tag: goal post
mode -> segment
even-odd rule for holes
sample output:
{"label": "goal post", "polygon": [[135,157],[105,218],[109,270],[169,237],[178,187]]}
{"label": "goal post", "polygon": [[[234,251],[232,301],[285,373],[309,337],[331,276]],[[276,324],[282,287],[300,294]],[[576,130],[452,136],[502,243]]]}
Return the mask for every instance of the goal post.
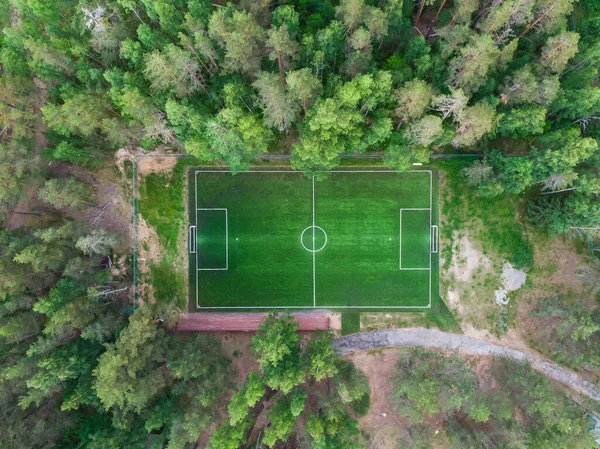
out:
{"label": "goal post", "polygon": [[192,254],[196,254],[197,250],[196,251],[197,246],[196,241],[197,243],[197,230],[196,226],[193,225],[189,227],[188,239],[189,249],[189,253]]}
{"label": "goal post", "polygon": [[438,226],[436,225],[432,225],[431,228],[431,252],[434,253],[438,253],[439,249],[439,239]]}

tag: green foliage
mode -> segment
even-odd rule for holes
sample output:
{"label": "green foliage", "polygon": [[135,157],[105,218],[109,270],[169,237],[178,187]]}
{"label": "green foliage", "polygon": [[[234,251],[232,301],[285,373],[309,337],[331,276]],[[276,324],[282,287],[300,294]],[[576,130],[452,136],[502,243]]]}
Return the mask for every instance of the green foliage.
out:
{"label": "green foliage", "polygon": [[151,84],[153,91],[159,91],[172,92],[175,96],[182,97],[189,96],[198,90],[204,87],[204,81],[201,72],[201,67],[197,60],[188,52],[175,45],[168,45],[162,53],[156,50],[151,53],[146,54],[144,61],[145,65],[144,74]]}
{"label": "green foliage", "polygon": [[[292,167],[322,176],[339,164],[340,153],[383,152],[389,168],[409,170],[413,163],[427,163],[432,152],[454,152],[451,146],[489,155],[487,162],[468,168],[456,165],[448,168],[450,197],[443,206],[453,209],[446,233],[476,216],[485,227],[477,232],[481,242],[518,266],[532,266],[533,258],[527,235],[514,221],[515,213],[552,232],[582,235],[600,223],[599,184],[596,174],[600,128],[596,119],[600,96],[597,80],[600,61],[598,5],[589,1],[576,6],[577,31],[567,31],[567,19],[575,7],[571,0],[510,1],[483,7],[475,0],[457,0],[450,4],[422,3],[438,24],[429,40],[413,34],[414,3],[398,1],[303,1],[282,5],[245,1],[219,8],[204,0],[118,0],[105,5],[33,0],[2,3],[0,7],[2,78],[0,85],[0,218],[5,221],[32,187],[42,199],[60,208],[93,202],[92,190],[66,177],[41,184],[36,156],[91,168],[106,163],[117,148],[187,152],[206,162],[225,163],[235,172],[249,169],[254,158],[276,147],[292,154]],[[146,306],[134,313],[126,326],[121,319],[121,301],[105,287],[129,281],[99,267],[103,256],[118,250],[121,240],[105,230],[64,220],[56,210],[50,222],[38,221],[35,228],[0,232],[0,371],[5,418],[1,447],[184,447],[197,440],[200,429],[206,428],[227,385],[226,365],[208,340],[192,338],[181,344],[152,322],[155,315],[170,315],[175,312]],[[460,409],[473,423],[494,422],[487,430],[498,446],[523,441],[530,447],[579,447],[588,443],[580,431],[583,419],[546,384],[520,366],[499,365],[497,381],[511,390],[507,397],[475,397]],[[265,375],[250,375],[239,404],[251,407],[272,387],[280,399],[272,420],[271,441],[286,437],[291,416],[301,412],[303,382],[336,379],[345,400],[356,396],[345,369],[333,362],[329,335],[315,337],[305,350],[288,322],[279,337],[264,330],[257,348]],[[140,210],[144,219],[157,230],[164,257],[149,267],[156,294],[164,308],[168,300],[181,306],[183,280],[174,274],[181,254],[177,245],[184,221],[183,190],[185,163],[179,163],[171,176],[153,174],[141,182]],[[547,326],[557,355],[576,367],[582,354],[595,354],[596,313],[560,305],[571,315],[557,314],[558,326]],[[309,417],[309,433],[315,448],[359,447],[356,424],[336,392],[318,405],[324,413]],[[235,425],[228,423],[213,435],[212,447],[236,448],[245,443],[251,417],[238,417]],[[450,415],[447,434],[450,447],[486,446],[481,433]],[[403,399],[419,401],[420,411],[457,410],[435,395],[447,387],[426,374],[421,396]],[[413,447],[432,445],[426,431],[419,427],[411,435]],[[516,402],[526,420],[513,423],[510,410]],[[368,401],[364,394],[348,404],[363,411]],[[502,371],[514,371],[515,385],[510,386]]]}
{"label": "green foliage", "polygon": [[296,332],[298,325],[290,315],[278,316],[272,313],[264,319],[252,341],[254,351],[259,357],[259,364],[264,374],[250,373],[245,385],[234,393],[228,405],[229,420],[213,436],[220,444],[240,445],[239,434],[232,434],[232,426],[247,426],[255,416],[252,409],[265,392],[265,384],[271,388],[266,398],[272,404],[267,415],[270,424],[264,429],[262,443],[271,448],[278,443],[287,441],[293,433],[297,420],[311,412],[307,399],[315,383],[332,381],[324,395],[320,395],[319,408],[325,410],[325,415],[311,415],[307,420],[307,430],[314,440],[313,447],[326,447],[358,448],[362,447],[357,440],[357,423],[349,414],[347,404],[353,408],[361,415],[366,414],[370,403],[368,382],[365,376],[356,369],[352,363],[339,358],[333,350],[333,334],[329,332],[318,332],[309,340],[306,350],[302,352],[299,336]]}
{"label": "green foliage", "polygon": [[227,420],[223,426],[216,429],[210,439],[210,449],[239,449],[245,441],[246,431],[249,425],[248,421],[232,426]]}
{"label": "green foliage", "polygon": [[549,297],[541,297],[536,299],[536,306],[530,313],[530,320],[539,330],[536,334],[531,336],[533,345],[542,352],[547,354],[559,363],[567,365],[575,369],[583,369],[595,372],[600,372],[600,360],[597,355],[600,342],[599,327],[599,311],[597,307],[590,311],[583,307],[575,300],[565,296],[558,295]]}
{"label": "green foliage", "polygon": [[102,404],[107,410],[117,408],[125,412],[135,412],[140,413],[159,393],[166,384],[162,372],[161,364],[166,361],[166,349],[161,335],[164,331],[158,329],[153,322],[153,310],[149,307],[144,307],[136,310],[130,318],[128,327],[124,329],[115,343],[109,345],[98,361],[98,365],[94,372],[96,379],[94,388]]}
{"label": "green foliage", "polygon": [[54,178],[46,181],[41,189],[37,191],[38,196],[41,200],[50,204],[57,208],[70,207],[68,208],[79,209],[90,203],[93,195],[93,190],[91,186],[72,177],[66,178]]}
{"label": "green foliage", "polygon": [[498,133],[504,136],[511,137],[524,137],[542,134],[545,130],[546,116],[547,112],[545,107],[533,105],[527,105],[522,107],[509,110],[507,113],[502,115],[498,129]]}
{"label": "green foliage", "polygon": [[307,420],[306,430],[312,439],[312,447],[318,449],[334,448],[353,449],[365,448],[359,439],[360,433],[357,428],[357,421],[352,418],[340,400],[334,398],[327,401],[319,403],[322,413],[318,415],[315,413],[310,415]]}
{"label": "green foliage", "polygon": [[271,449],[277,441],[281,441],[285,442],[290,436],[292,434],[295,422],[295,416],[292,412],[291,406],[292,404],[288,398],[282,395],[276,402],[269,412],[268,417],[271,425],[265,429],[262,442]]}
{"label": "green foliage", "polygon": [[316,173],[329,170],[339,164],[339,155],[344,153],[355,144],[356,144],[362,135],[362,131],[358,126],[362,121],[362,115],[355,109],[345,108],[332,98],[316,103],[307,116],[305,128],[303,128],[303,135],[300,142],[293,146],[292,167],[298,170],[303,170],[308,173]]}
{"label": "green foliage", "polygon": [[394,396],[399,414],[409,417],[414,423],[421,423],[424,419],[440,412],[448,414],[456,410],[462,409],[467,412],[466,405],[475,399],[475,377],[471,370],[463,363],[452,357],[448,358],[439,358],[433,353],[422,350],[416,350],[404,355],[397,366],[394,382],[395,387]]}
{"label": "green foliage", "polygon": [[[462,161],[444,163],[443,167],[447,175],[449,196],[444,203],[443,210],[444,215],[449,217],[449,227],[441,232],[451,233],[453,229],[467,229],[472,230],[474,238],[478,239],[487,248],[491,249],[517,267],[531,267],[533,263],[533,249],[528,237],[521,226],[515,225],[516,200],[506,196],[481,196],[482,187],[475,189],[464,184],[465,177],[463,170],[474,164]],[[489,165],[481,163],[484,179],[489,179]],[[450,254],[446,254],[447,260],[451,259]],[[449,245],[443,252],[451,250]],[[450,234],[446,238],[453,238]],[[466,179],[471,179],[469,174]]]}
{"label": "green foliage", "polygon": [[356,401],[361,401],[364,397],[369,395],[369,387],[368,380],[364,374],[355,367],[353,363],[342,359],[337,362],[338,372],[334,380],[337,386],[339,397],[343,403],[352,403]]}
{"label": "green foliage", "polygon": [[333,334],[330,332],[317,331],[311,340],[309,341],[307,350],[308,356],[308,374],[314,378],[318,382],[333,376],[337,373],[337,369],[335,365],[335,353],[333,349]]}
{"label": "green foliage", "polygon": [[306,373],[300,353],[300,338],[296,332],[298,325],[289,314],[280,318],[271,313],[261,324],[255,336],[252,340],[253,351],[258,357],[259,364],[264,373],[265,382],[269,387],[279,390],[286,394],[290,393],[295,386],[302,382]]}
{"label": "green foliage", "polygon": [[[586,428],[586,414],[551,385],[545,377],[534,370],[526,363],[494,357],[490,371],[492,379],[477,378],[471,366],[457,354],[439,354],[418,349],[405,350],[396,368],[397,375],[394,379],[395,399],[399,413],[410,417],[413,422],[420,423],[427,415],[443,413],[445,424],[444,431],[452,448],[479,448],[482,442],[492,441],[502,447],[517,441],[527,441],[527,447],[546,447],[550,440],[553,447],[586,447],[591,437]],[[411,425],[409,433],[412,447],[430,447],[431,442],[427,435],[436,435],[426,424]],[[516,410],[528,418],[524,420],[518,418]],[[479,431],[481,424],[485,425],[486,432]],[[495,392],[490,391],[489,385],[494,385]]]}

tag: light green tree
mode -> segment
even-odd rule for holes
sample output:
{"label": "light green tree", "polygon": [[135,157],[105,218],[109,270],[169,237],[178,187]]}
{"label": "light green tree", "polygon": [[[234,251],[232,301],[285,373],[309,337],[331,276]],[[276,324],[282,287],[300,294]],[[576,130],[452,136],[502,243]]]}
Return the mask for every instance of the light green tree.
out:
{"label": "light green tree", "polygon": [[270,60],[277,61],[278,69],[280,74],[280,78],[283,83],[286,72],[291,69],[293,62],[299,57],[299,44],[289,32],[287,24],[284,24],[279,27],[269,29],[266,44],[267,52]]}
{"label": "light green tree", "polygon": [[286,78],[286,82],[289,96],[295,100],[300,102],[304,111],[304,115],[306,116],[309,110],[313,105],[319,96],[322,90],[322,86],[321,82],[312,72],[308,67],[294,71],[288,72]]}
{"label": "light green tree", "polygon": [[257,72],[260,67],[261,53],[264,47],[266,33],[255,21],[252,15],[248,12],[235,10],[231,8],[220,8],[215,10],[210,19],[208,29],[208,34],[225,52],[224,67],[230,71],[238,71],[248,75],[252,75]]}
{"label": "light green tree", "polygon": [[201,89],[204,89],[204,80],[199,62],[190,53],[179,47],[173,44],[169,44],[162,52],[156,50],[146,55],[144,59],[145,66],[144,70],[144,74],[151,84],[152,89],[156,92],[171,92],[178,97],[183,97],[188,96]]}
{"label": "light green tree", "polygon": [[278,317],[271,313],[261,324],[252,342],[253,351],[258,357],[259,364],[264,373],[264,381],[270,387],[281,391],[284,395],[290,393],[294,387],[303,381],[306,372],[300,352],[300,338],[296,331],[299,324],[289,315]]}
{"label": "light green tree", "polygon": [[419,119],[418,119],[411,123],[405,128],[404,133],[410,144],[416,144],[422,146],[429,146],[442,136],[443,132],[442,121],[439,117],[432,115],[426,115]]}
{"label": "light green tree", "polygon": [[485,83],[487,75],[491,68],[495,66],[499,55],[499,51],[490,35],[484,35],[471,38],[467,44],[461,49],[456,57],[450,61],[449,68],[450,78],[448,82],[456,88],[461,88],[468,96],[474,93]]}
{"label": "light green tree", "polygon": [[523,137],[542,134],[546,123],[546,119],[547,111],[545,107],[536,105],[524,105],[524,106],[511,109],[507,112],[501,115],[499,119],[498,133],[505,136],[511,137]]}
{"label": "light green tree", "polygon": [[296,419],[292,412],[290,399],[284,395],[277,399],[277,400],[268,413],[268,418],[271,424],[265,430],[263,436],[263,442],[267,447],[271,448],[279,441],[285,442],[293,432]]}
{"label": "light green tree", "polygon": [[41,200],[58,208],[68,207],[74,209],[79,209],[89,204],[93,198],[93,189],[90,185],[80,181],[72,177],[66,178],[54,178],[46,181],[41,189],[38,190],[37,195]]}
{"label": "light green tree", "polygon": [[279,82],[279,78],[276,74],[267,72],[261,72],[257,78],[253,85],[257,90],[260,105],[263,111],[265,122],[269,126],[277,127],[281,131],[286,131],[297,117],[297,104],[286,92],[285,85]]}
{"label": "light green tree", "polygon": [[333,334],[330,332],[324,332],[318,331],[309,342],[307,350],[308,354],[308,374],[314,378],[318,382],[335,375],[338,370],[335,362],[336,358],[333,346]]}
{"label": "light green tree", "polygon": [[407,121],[421,117],[425,112],[429,106],[433,97],[433,88],[426,82],[422,80],[413,80],[407,82],[395,92],[395,97],[397,104],[394,111],[395,115],[399,119],[401,124]]}
{"label": "light green tree", "polygon": [[117,235],[110,233],[103,228],[98,228],[92,230],[89,234],[79,237],[75,246],[86,255],[90,255],[94,254],[101,255],[106,255],[117,245],[118,239]]}
{"label": "light green tree", "polygon": [[571,31],[564,31],[559,34],[548,38],[545,45],[542,49],[542,54],[540,58],[540,65],[550,72],[560,74],[565,68],[569,60],[574,57],[578,50],[579,34]]}
{"label": "light green tree", "polygon": [[495,108],[488,104],[483,103],[479,103],[475,105],[465,108],[458,120],[457,134],[451,143],[457,147],[473,145],[486,134],[491,132],[494,128],[496,123],[496,113]]}
{"label": "light green tree", "polygon": [[328,171],[339,163],[339,155],[355,147],[360,141],[363,131],[359,126],[364,120],[360,112],[356,109],[341,107],[339,103],[333,99],[319,100],[309,113],[301,135],[300,141],[292,146],[292,167],[310,173],[316,173]]}

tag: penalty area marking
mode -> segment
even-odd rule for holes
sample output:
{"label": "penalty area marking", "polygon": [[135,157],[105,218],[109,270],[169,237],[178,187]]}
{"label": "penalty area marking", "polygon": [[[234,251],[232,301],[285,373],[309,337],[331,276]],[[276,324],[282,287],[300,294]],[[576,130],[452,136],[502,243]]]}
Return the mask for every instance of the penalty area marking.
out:
{"label": "penalty area marking", "polygon": [[[430,244],[430,252],[429,250],[430,266],[428,267],[418,267],[414,268],[402,267],[402,215],[403,211],[430,211],[430,223],[431,221],[431,208],[401,208],[399,215],[399,270],[404,271],[431,271],[431,241]],[[431,232],[431,226],[430,228],[430,234]],[[431,240],[431,233],[430,238]]]}
{"label": "penalty area marking", "polygon": [[[196,263],[197,271],[224,271],[228,270],[228,262],[229,258],[228,251],[228,212],[227,208],[200,208],[196,207],[196,225],[198,222],[198,211],[225,211],[225,230],[226,262],[225,267],[211,268],[200,268],[198,261],[198,251],[195,252],[196,256]],[[197,241],[197,227],[196,229],[196,243]]]}

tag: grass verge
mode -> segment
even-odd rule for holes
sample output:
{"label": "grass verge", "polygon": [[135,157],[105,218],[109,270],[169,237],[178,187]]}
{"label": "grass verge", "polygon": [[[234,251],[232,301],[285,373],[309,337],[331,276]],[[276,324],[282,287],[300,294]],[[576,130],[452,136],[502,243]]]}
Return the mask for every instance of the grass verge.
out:
{"label": "grass verge", "polygon": [[341,329],[342,335],[348,335],[360,332],[360,313],[356,312],[343,312],[341,315],[342,321],[341,325]]}

